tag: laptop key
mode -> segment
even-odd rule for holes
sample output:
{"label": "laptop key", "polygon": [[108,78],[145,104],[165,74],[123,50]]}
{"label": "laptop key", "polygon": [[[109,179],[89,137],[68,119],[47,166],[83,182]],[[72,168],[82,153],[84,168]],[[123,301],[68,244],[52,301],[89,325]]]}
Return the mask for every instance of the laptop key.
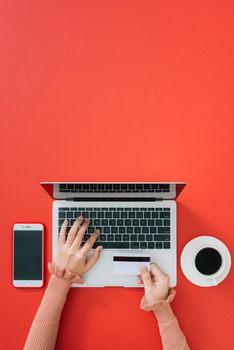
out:
{"label": "laptop key", "polygon": [[131,226],[127,227],[127,232],[128,234],[132,234],[133,232],[133,228],[134,227]]}
{"label": "laptop key", "polygon": [[141,219],[140,222],[141,227],[142,226],[146,226],[147,224],[147,220],[145,219]]}
{"label": "laptop key", "polygon": [[126,234],[123,234],[123,241],[129,241],[130,239],[130,235]]}
{"label": "laptop key", "polygon": [[93,246],[94,249],[100,245],[104,246],[103,247],[103,249],[129,249],[130,247],[130,246],[129,242],[122,242],[124,241],[118,242],[114,242],[108,241],[110,242],[95,242]]}
{"label": "laptop key", "polygon": [[148,249],[154,249],[155,247],[155,243],[153,242],[148,242]]}
{"label": "laptop key", "polygon": [[170,226],[171,222],[170,219],[164,219],[163,222],[164,226]]}
{"label": "laptop key", "polygon": [[127,212],[123,211],[121,213],[121,218],[127,218]]}
{"label": "laptop key", "polygon": [[145,241],[145,235],[141,234],[139,234],[138,237],[138,241]]}
{"label": "laptop key", "polygon": [[119,229],[119,233],[125,234],[124,233],[126,232],[126,228],[124,226],[120,226]]}
{"label": "laptop key", "polygon": [[148,226],[154,226],[155,224],[155,220],[153,219],[148,219]]}
{"label": "laptop key", "polygon": [[101,221],[101,225],[104,226],[108,226],[108,220],[106,219],[102,219]]}
{"label": "laptop key", "polygon": [[162,226],[162,220],[160,219],[156,219],[156,226]]}
{"label": "laptop key", "polygon": [[115,241],[122,241],[122,235],[118,234],[116,234],[115,237]]}
{"label": "laptop key", "polygon": [[147,242],[140,242],[140,249],[147,249]]}
{"label": "laptop key", "polygon": [[84,241],[87,241],[90,237],[92,235],[88,234],[85,234],[84,237]]}
{"label": "laptop key", "polygon": [[109,219],[109,225],[112,226],[116,226],[116,219]]}
{"label": "laptop key", "polygon": [[125,226],[131,226],[131,220],[129,219],[125,219]]}
{"label": "laptop key", "polygon": [[152,214],[152,218],[156,218],[157,219],[159,215],[160,214],[156,211],[155,210]]}
{"label": "laptop key", "polygon": [[159,234],[164,233],[170,233],[170,227],[169,227],[163,226],[165,227],[158,227],[158,232]]}
{"label": "laptop key", "polygon": [[135,226],[134,229],[134,233],[136,233],[140,234],[141,232],[141,227],[137,226]]}
{"label": "laptop key", "polygon": [[101,224],[101,220],[99,219],[94,219],[93,221],[93,225],[96,226],[100,226]]}
{"label": "laptop key", "polygon": [[64,211],[60,211],[59,214],[59,218],[65,218],[65,212]]}
{"label": "laptop key", "polygon": [[170,212],[166,212],[168,211],[164,212],[164,211],[160,213],[160,218],[170,218]]}
{"label": "laptop key", "polygon": [[157,233],[157,228],[152,226],[151,228],[150,226],[150,233],[152,234],[153,233]]}
{"label": "laptop key", "polygon": [[170,249],[170,242],[164,242],[164,249]]}
{"label": "laptop key", "polygon": [[157,234],[155,235],[154,236],[154,241],[170,241],[170,237],[169,233],[168,235]]}
{"label": "laptop key", "polygon": [[105,233],[110,233],[110,227],[108,226],[104,226],[103,231]]}
{"label": "laptop key", "polygon": [[122,219],[117,219],[117,226],[123,226],[124,224],[124,220]]}
{"label": "laptop key", "polygon": [[131,242],[130,244],[130,248],[133,249],[139,249],[139,242]]}
{"label": "laptop key", "polygon": [[142,227],[142,233],[149,233],[149,227]]}
{"label": "laptop key", "polygon": [[94,231],[94,227],[90,226],[88,228],[88,233],[93,233]]}
{"label": "laptop key", "polygon": [[146,237],[146,241],[153,241],[153,235],[147,234]]}
{"label": "laptop key", "polygon": [[131,241],[137,241],[137,235],[133,234],[130,236]]}
{"label": "laptop key", "polygon": [[114,241],[114,235],[110,234],[108,234],[107,237],[107,241]]}
{"label": "laptop key", "polygon": [[137,219],[133,219],[132,223],[134,227],[135,226],[139,226],[139,220]]}
{"label": "laptop key", "polygon": [[136,218],[143,218],[143,213],[144,212],[140,211],[136,213]]}
{"label": "laptop key", "polygon": [[100,234],[99,239],[101,241],[106,241],[106,234]]}
{"label": "laptop key", "polygon": [[111,229],[111,233],[115,233],[114,234],[118,233],[118,227],[116,226],[112,226]]}
{"label": "laptop key", "polygon": [[162,242],[157,242],[155,243],[156,245],[156,249],[162,249]]}

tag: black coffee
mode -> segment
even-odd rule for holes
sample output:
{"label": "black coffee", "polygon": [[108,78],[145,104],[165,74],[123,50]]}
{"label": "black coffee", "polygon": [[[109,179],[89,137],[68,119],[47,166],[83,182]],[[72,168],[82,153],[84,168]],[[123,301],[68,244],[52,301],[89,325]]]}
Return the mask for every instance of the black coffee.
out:
{"label": "black coffee", "polygon": [[222,258],[220,254],[216,249],[207,247],[200,250],[197,254],[195,258],[195,265],[199,272],[206,275],[211,275],[215,273],[220,269],[222,262]]}

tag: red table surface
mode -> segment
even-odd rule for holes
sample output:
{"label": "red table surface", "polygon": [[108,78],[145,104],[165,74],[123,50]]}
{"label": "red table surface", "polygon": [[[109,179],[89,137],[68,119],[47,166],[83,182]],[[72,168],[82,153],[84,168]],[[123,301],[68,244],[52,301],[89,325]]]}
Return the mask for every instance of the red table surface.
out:
{"label": "red table surface", "polygon": [[[177,295],[172,305],[192,350],[231,349],[233,345],[233,313],[234,305],[233,268],[225,281],[217,287],[203,288],[193,285],[184,277],[179,264],[179,258],[183,248],[189,240],[200,235],[211,235],[221,239],[233,253],[234,234],[233,205],[233,23],[234,3],[230,0],[215,1],[201,0],[190,2],[184,0],[174,1],[123,0],[119,1],[23,1],[2,0],[0,14],[0,77],[1,101],[0,105],[1,125],[0,131],[1,161],[0,286],[1,302],[0,348],[13,350],[22,348],[45,289],[15,289],[11,283],[11,262],[12,258],[11,225],[19,221],[42,221],[46,226],[46,262],[51,261],[52,200],[39,185],[39,181],[186,181],[187,186],[178,199],[178,278]],[[161,349],[161,341],[154,315],[143,311],[138,307],[144,290],[117,288],[72,289],[62,315],[56,349],[108,350],[143,349]],[[50,276],[46,271],[46,286]]]}

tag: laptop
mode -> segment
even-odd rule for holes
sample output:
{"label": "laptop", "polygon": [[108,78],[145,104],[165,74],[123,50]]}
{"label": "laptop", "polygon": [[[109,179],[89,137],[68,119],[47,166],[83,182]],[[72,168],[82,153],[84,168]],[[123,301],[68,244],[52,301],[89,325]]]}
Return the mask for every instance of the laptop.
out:
{"label": "laptop", "polygon": [[[73,284],[72,287],[104,287],[111,286],[134,287],[143,287],[137,283],[137,276],[135,272],[131,274],[131,266],[141,261],[146,262],[155,262],[170,278],[170,287],[174,287],[177,282],[176,209],[176,199],[185,186],[185,182],[172,182],[168,183],[160,182],[41,182],[42,186],[53,199],[53,222],[52,255],[54,261],[56,256],[59,235],[62,223],[66,218],[68,222],[68,231],[77,217],[81,215],[85,218],[90,218],[90,224],[84,236],[82,244],[89,238],[95,228],[99,228],[100,235],[93,248],[102,245],[103,249],[100,257],[94,266],[84,276],[84,284]],[[93,253],[93,249],[88,253],[88,257]]]}

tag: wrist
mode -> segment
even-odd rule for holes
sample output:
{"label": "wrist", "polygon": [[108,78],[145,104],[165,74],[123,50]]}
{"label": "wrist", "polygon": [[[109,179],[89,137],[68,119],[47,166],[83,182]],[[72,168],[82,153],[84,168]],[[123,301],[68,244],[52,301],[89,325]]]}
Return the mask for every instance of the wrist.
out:
{"label": "wrist", "polygon": [[72,282],[68,280],[66,280],[62,278],[58,278],[57,276],[53,275],[51,275],[48,285],[47,290],[49,293],[53,293],[53,295],[55,295],[66,296],[72,284]]}
{"label": "wrist", "polygon": [[152,311],[156,310],[160,313],[163,308],[170,304],[174,298],[176,294],[176,293],[175,289],[171,289],[170,288],[169,293],[166,299],[162,299],[158,300],[153,303],[148,303],[144,295],[141,301],[140,308],[145,311]]}
{"label": "wrist", "polygon": [[152,310],[157,319],[159,324],[160,324],[173,320],[175,317],[173,311],[169,302],[166,302],[160,301],[155,306],[153,310]]}

